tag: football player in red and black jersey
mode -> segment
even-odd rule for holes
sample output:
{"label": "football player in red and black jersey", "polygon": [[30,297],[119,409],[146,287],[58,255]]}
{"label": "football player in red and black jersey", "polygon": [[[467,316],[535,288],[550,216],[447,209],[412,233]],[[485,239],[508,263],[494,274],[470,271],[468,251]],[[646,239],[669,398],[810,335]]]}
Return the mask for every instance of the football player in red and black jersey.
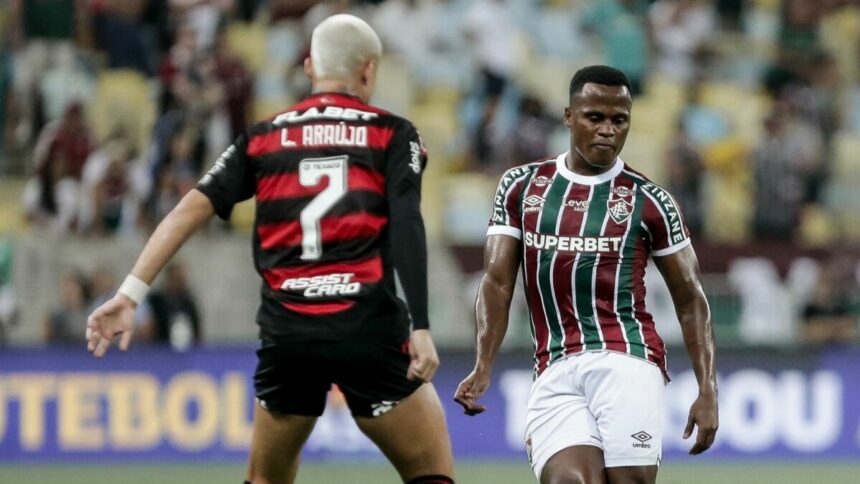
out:
{"label": "football player in red and black jersey", "polygon": [[[117,295],[88,318],[88,349],[102,357],[115,337],[123,350],[127,349],[133,332],[133,313],[148,286],[186,239],[214,215],[228,219],[235,204],[256,196],[256,213],[253,240],[255,265],[264,282],[257,319],[261,338],[255,381],[257,402],[247,482],[292,482],[297,474],[299,451],[322,413],[330,385],[338,384],[361,430],[375,442],[408,483],[453,483],[451,448],[443,412],[431,380],[439,362],[428,327],[426,241],[420,209],[421,177],[427,161],[426,149],[410,121],[366,104],[374,89],[381,44],[373,29],[356,17],[340,14],[326,19],[314,31],[305,68],[313,83],[314,94],[271,119],[257,124],[236,139],[199,183],[158,226]],[[400,279],[406,302],[396,296],[395,275]]]}

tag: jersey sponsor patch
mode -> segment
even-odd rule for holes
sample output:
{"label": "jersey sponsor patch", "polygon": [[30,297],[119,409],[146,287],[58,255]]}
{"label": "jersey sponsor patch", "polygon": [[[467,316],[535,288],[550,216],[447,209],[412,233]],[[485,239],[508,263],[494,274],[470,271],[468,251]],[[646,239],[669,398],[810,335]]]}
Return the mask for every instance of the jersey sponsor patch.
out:
{"label": "jersey sponsor patch", "polygon": [[665,215],[669,226],[669,236],[671,244],[676,244],[685,240],[686,236],[679,211],[672,197],[663,189],[651,183],[646,183],[641,188],[653,196],[656,202]]}
{"label": "jersey sponsor patch", "polygon": [[422,150],[420,142],[410,141],[410,149],[411,159],[409,165],[412,170],[415,174],[420,174],[422,169],[422,164],[421,162]]}
{"label": "jersey sponsor patch", "polygon": [[297,111],[292,111],[279,115],[272,121],[274,125],[278,126],[322,119],[328,119],[348,121],[367,121],[380,117],[377,113],[351,108],[345,108],[337,106],[327,106],[321,110],[317,107],[312,107],[303,112]]}
{"label": "jersey sponsor patch", "polygon": [[303,296],[310,299],[331,296],[345,296],[358,294],[361,290],[362,284],[358,282],[352,282],[356,275],[353,273],[338,273],[309,277],[302,277],[286,279],[280,286],[283,291],[301,291]]}
{"label": "jersey sponsor patch", "polygon": [[621,249],[623,242],[623,237],[619,236],[601,237],[588,237],[566,236],[547,235],[530,232],[526,232],[524,239],[525,245],[528,247],[543,250],[552,250],[565,252],[588,253],[617,253]]}

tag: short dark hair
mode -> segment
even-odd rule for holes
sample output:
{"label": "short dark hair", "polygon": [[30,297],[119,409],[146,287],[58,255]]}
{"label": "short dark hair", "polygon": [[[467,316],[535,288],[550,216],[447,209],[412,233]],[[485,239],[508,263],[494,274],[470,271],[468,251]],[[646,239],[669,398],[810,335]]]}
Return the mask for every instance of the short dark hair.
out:
{"label": "short dark hair", "polygon": [[629,92],[631,89],[630,81],[622,71],[606,65],[592,65],[580,69],[575,73],[570,82],[569,95],[571,98],[582,90],[583,86],[588,83],[593,83],[612,86],[625,86]]}

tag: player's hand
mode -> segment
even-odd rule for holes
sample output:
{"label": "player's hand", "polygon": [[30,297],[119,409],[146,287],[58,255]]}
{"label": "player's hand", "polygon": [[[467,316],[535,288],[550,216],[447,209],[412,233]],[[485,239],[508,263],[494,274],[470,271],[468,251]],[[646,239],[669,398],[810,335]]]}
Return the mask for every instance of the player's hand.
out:
{"label": "player's hand", "polygon": [[486,406],[477,404],[477,400],[481,398],[489,387],[490,383],[490,375],[489,371],[483,371],[476,368],[459,384],[454,396],[455,401],[464,407],[464,414],[471,416],[478,415],[486,410]]}
{"label": "player's hand", "polygon": [[136,305],[133,301],[124,295],[118,294],[99,307],[90,315],[87,321],[86,337],[87,341],[87,349],[97,357],[102,357],[107,351],[113,339],[119,335],[119,346],[122,351],[126,351],[130,344],[134,330],[134,321]]}
{"label": "player's hand", "polygon": [[439,358],[437,353],[429,330],[423,329],[418,330],[414,330],[411,334],[409,349],[411,361],[407,371],[407,379],[426,383],[431,381],[439,365]]}
{"label": "player's hand", "polygon": [[716,393],[711,393],[707,394],[700,394],[692,405],[689,413],[688,420],[683,436],[686,441],[692,434],[695,426],[699,427],[696,437],[696,441],[689,451],[691,455],[701,454],[710,448],[713,444],[718,427],[719,422],[717,397]]}

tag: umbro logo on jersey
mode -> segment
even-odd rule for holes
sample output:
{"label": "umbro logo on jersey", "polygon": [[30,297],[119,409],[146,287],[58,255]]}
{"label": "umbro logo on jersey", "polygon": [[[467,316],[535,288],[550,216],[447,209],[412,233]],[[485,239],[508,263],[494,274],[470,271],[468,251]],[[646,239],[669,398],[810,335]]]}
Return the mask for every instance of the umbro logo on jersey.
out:
{"label": "umbro logo on jersey", "polygon": [[635,448],[644,448],[648,449],[651,448],[651,444],[646,444],[646,442],[650,441],[653,437],[645,431],[640,431],[631,435],[631,437],[638,441],[638,442],[631,444]]}
{"label": "umbro logo on jersey", "polygon": [[522,201],[526,206],[523,211],[525,213],[537,212],[541,210],[543,206],[545,199],[539,196],[535,195],[531,195]]}
{"label": "umbro logo on jersey", "polygon": [[536,206],[542,204],[545,200],[545,199],[539,196],[535,195],[530,195],[530,196],[524,199],[523,201],[526,205],[531,206]]}

